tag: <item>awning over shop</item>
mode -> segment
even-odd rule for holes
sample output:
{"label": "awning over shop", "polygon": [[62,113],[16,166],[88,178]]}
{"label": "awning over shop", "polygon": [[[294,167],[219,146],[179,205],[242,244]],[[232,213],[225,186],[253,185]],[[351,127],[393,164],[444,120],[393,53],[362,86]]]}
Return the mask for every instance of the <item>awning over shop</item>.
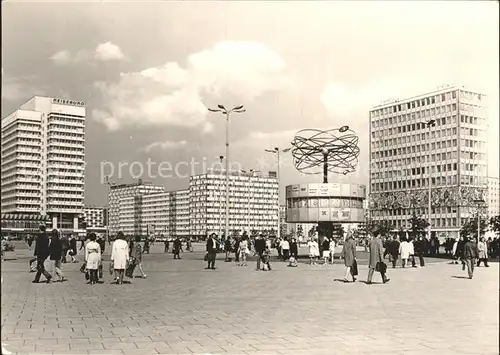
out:
{"label": "awning over shop", "polygon": [[45,215],[33,214],[1,214],[1,220],[4,221],[29,221],[42,222],[46,222],[50,221],[50,217]]}

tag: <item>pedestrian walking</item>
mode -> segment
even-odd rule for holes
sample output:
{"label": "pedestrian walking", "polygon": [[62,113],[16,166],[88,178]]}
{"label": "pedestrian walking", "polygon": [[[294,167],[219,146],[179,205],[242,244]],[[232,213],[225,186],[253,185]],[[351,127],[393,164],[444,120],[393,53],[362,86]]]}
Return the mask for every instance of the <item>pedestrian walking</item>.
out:
{"label": "pedestrian walking", "polygon": [[168,253],[169,251],[169,241],[167,237],[164,241],[164,253]]}
{"label": "pedestrian walking", "polygon": [[405,268],[411,253],[411,246],[406,237],[404,235],[401,239],[401,242],[399,246],[399,252],[401,259],[402,268]]}
{"label": "pedestrian walking", "polygon": [[46,282],[50,284],[52,277],[45,269],[45,260],[49,257],[50,253],[49,248],[49,239],[46,233],[46,228],[42,225],[40,228],[40,232],[36,240],[34,255],[37,257],[37,272],[35,278],[32,282],[35,283],[39,283],[42,273],[46,279]]}
{"label": "pedestrian walking", "polygon": [[225,258],[225,262],[227,262],[231,261],[230,254],[232,247],[232,245],[231,238],[226,238],[224,242]]}
{"label": "pedestrian walking", "polygon": [[60,239],[59,232],[57,229],[53,229],[51,233],[51,239],[49,247],[49,251],[52,271],[53,271],[52,277],[54,278],[54,274],[58,276],[60,282],[65,281],[65,278],[62,269],[63,245]]}
{"label": "pedestrian walking", "polygon": [[330,241],[328,237],[325,237],[322,244],[322,249],[323,265],[328,265],[328,261],[330,257]]}
{"label": "pedestrian walking", "polygon": [[395,235],[392,240],[388,242],[387,246],[384,252],[384,258],[387,254],[389,256],[389,260],[392,264],[392,268],[396,268],[397,264],[397,262],[400,250],[400,244],[398,240],[398,237]]}
{"label": "pedestrian walking", "polygon": [[476,261],[478,257],[478,248],[476,244],[473,239],[469,239],[468,237],[464,237],[463,258],[463,260],[467,268],[468,275],[469,279],[473,279],[474,268]]}
{"label": "pedestrian walking", "polygon": [[89,276],[89,280],[88,284],[95,285],[98,280],[98,273],[99,267],[101,263],[101,248],[100,244],[96,240],[96,233],[90,233],[88,238],[89,240],[86,245],[85,250],[86,270]]}
{"label": "pedestrian walking", "polygon": [[69,254],[71,258],[71,262],[74,263],[78,262],[77,258],[76,260],[77,250],[77,242],[76,238],[72,235],[70,238],[69,243],[70,249]]}
{"label": "pedestrian walking", "polygon": [[256,238],[254,247],[255,253],[256,257],[257,255],[256,266],[256,271],[260,271],[261,269],[261,264],[264,260],[264,253],[266,249],[266,242],[262,234],[258,234],[257,239]]}
{"label": "pedestrian walking", "polygon": [[112,245],[111,262],[113,265],[113,267],[117,284],[122,284],[125,270],[127,266],[127,263],[130,259],[128,249],[128,245],[125,239],[123,232],[118,232],[115,240]]}
{"label": "pedestrian walking", "polygon": [[143,253],[140,242],[140,236],[136,236],[136,241],[135,248],[132,261],[134,266],[134,270],[133,268],[130,276],[133,278],[135,269],[137,266],[139,270],[142,278],[147,278],[147,276],[144,272],[142,266],[142,257]]}
{"label": "pedestrian walking", "polygon": [[344,260],[345,270],[344,279],[343,281],[347,283],[350,281],[348,279],[349,273],[352,277],[354,283],[357,280],[356,277],[358,273],[357,271],[356,250],[356,244],[351,234],[344,244],[342,250],[341,255]]}
{"label": "pedestrian walking", "polygon": [[310,238],[307,244],[308,250],[309,251],[310,265],[316,265],[316,261],[319,256],[319,248],[317,240],[317,237],[313,237],[315,238]]}
{"label": "pedestrian walking", "polygon": [[489,267],[488,262],[488,247],[487,245],[484,237],[481,237],[481,238],[477,246],[478,250],[478,259],[477,266],[479,267],[482,261],[484,263],[485,267]]}
{"label": "pedestrian walking", "polygon": [[369,244],[369,269],[367,281],[367,284],[372,284],[372,280],[374,272],[377,271],[381,273],[382,280],[384,284],[390,281],[390,279],[386,277],[386,272],[387,266],[384,262],[383,253],[383,248],[381,239],[378,236],[378,234],[374,234],[372,239]]}
{"label": "pedestrian walking", "polygon": [[173,249],[174,259],[181,259],[180,257],[180,253],[182,250],[182,243],[178,236],[177,236],[173,243]]}
{"label": "pedestrian walking", "polygon": [[329,251],[331,263],[332,265],[334,264],[335,252],[336,242],[335,244],[335,240],[332,236],[332,238],[329,243]]}
{"label": "pedestrian walking", "polygon": [[67,258],[68,252],[70,248],[69,239],[68,241],[68,236],[64,235],[63,235],[60,240],[61,240],[62,250],[62,255],[61,262],[63,263],[67,263]]}
{"label": "pedestrian walking", "polygon": [[285,236],[281,242],[281,247],[283,259],[283,261],[287,261],[290,255],[290,246],[289,242]]}
{"label": "pedestrian walking", "polygon": [[248,238],[247,236],[243,236],[242,239],[239,244],[239,257],[240,263],[239,261],[239,266],[247,266],[246,262],[247,258],[247,256],[249,253]]}
{"label": "pedestrian walking", "polygon": [[298,246],[297,242],[295,238],[292,238],[290,245],[290,256],[294,258],[296,261],[298,258]]}
{"label": "pedestrian walking", "polygon": [[30,252],[32,251],[32,246],[34,239],[32,235],[28,235],[27,240],[28,247]]}
{"label": "pedestrian walking", "polygon": [[217,243],[215,239],[216,235],[213,232],[208,238],[206,244],[206,251],[207,253],[206,260],[208,264],[206,269],[210,269],[215,270],[215,264],[217,249]]}

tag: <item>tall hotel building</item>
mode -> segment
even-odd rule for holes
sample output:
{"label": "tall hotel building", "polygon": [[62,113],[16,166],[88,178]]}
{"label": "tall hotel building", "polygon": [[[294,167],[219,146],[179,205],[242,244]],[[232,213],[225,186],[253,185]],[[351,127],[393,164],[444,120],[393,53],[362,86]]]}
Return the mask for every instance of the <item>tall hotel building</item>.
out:
{"label": "tall hotel building", "polygon": [[[370,213],[373,220],[389,220],[397,230],[409,228],[408,220],[414,213],[428,219],[428,202],[429,176],[431,180],[431,232],[440,237],[457,237],[461,226],[477,214],[478,200],[486,200],[487,176],[487,124],[484,105],[485,98],[482,94],[459,87],[448,87],[427,94],[374,107],[370,112]],[[425,124],[431,120],[436,121],[434,126]]]}
{"label": "tall hotel building", "polygon": [[63,99],[35,96],[1,121],[1,207],[2,213],[25,220],[36,219],[43,216],[52,226],[66,232],[74,232],[79,230],[78,217],[83,214],[84,206],[85,127],[86,110],[83,102]]}

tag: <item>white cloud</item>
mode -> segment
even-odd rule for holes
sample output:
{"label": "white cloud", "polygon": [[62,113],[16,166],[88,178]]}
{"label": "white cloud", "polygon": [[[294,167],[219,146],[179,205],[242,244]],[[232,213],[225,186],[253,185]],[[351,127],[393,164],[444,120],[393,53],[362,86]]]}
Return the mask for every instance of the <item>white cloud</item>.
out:
{"label": "white cloud", "polygon": [[69,51],[65,50],[55,53],[50,59],[57,65],[67,65],[74,61]]}
{"label": "white cloud", "polygon": [[187,145],[187,141],[183,140],[181,141],[172,141],[154,142],[144,147],[143,150],[148,153],[155,149],[160,149],[164,151],[166,150],[179,149],[184,147]]}
{"label": "white cloud", "polygon": [[65,66],[66,65],[84,63],[91,63],[93,59],[99,61],[107,61],[120,60],[124,58],[124,56],[120,48],[109,41],[98,45],[94,51],[83,49],[80,50],[75,53],[73,53],[68,50],[62,50],[52,55],[50,59],[57,65]]}
{"label": "white cloud", "polygon": [[190,55],[187,60],[187,65],[183,69],[178,63],[169,62],[162,66],[144,69],[138,72],[122,73],[119,82],[113,84],[97,83],[106,104],[104,108],[93,110],[94,118],[106,125],[109,130],[116,130],[123,127],[176,126],[194,128],[199,128],[206,134],[214,128],[207,120],[207,109],[202,101],[209,96],[233,96],[244,102],[248,102],[265,92],[282,87],[286,82],[285,70],[286,66],[282,58],[276,53],[260,43],[248,42],[222,42],[209,49]]}
{"label": "white cloud", "polygon": [[115,45],[108,41],[108,42],[103,43],[98,45],[95,51],[95,58],[99,60],[105,61],[120,60],[124,58],[124,56],[120,48],[116,45]]}

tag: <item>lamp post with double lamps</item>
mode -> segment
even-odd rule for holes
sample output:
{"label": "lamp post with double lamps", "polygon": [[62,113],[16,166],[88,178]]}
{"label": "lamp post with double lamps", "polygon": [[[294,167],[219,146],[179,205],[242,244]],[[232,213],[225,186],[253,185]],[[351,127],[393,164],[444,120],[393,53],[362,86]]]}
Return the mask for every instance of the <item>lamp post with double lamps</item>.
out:
{"label": "lamp post with double lamps", "polygon": [[226,149],[225,148],[226,154],[226,162],[225,166],[226,172],[226,204],[225,227],[225,237],[228,238],[229,234],[229,163],[230,159],[229,150],[229,129],[230,117],[231,113],[242,113],[246,111],[243,105],[236,106],[229,110],[224,107],[224,105],[219,104],[217,109],[207,108],[211,112],[218,112],[222,113],[225,117],[226,123],[226,141],[225,145]]}
{"label": "lamp post with double lamps", "polygon": [[432,140],[431,129],[433,127],[435,127],[436,123],[436,119],[430,119],[430,120],[426,122],[426,124],[429,129],[429,138],[428,161],[428,168],[427,166],[428,172],[428,225],[428,240],[432,239],[431,238],[431,215],[432,209],[431,196],[432,190],[431,167],[431,138]]}
{"label": "lamp post with double lamps", "polygon": [[274,149],[265,149],[265,151],[271,153],[276,154],[277,158],[277,171],[278,193],[277,214],[278,222],[277,235],[277,239],[279,240],[281,236],[280,217],[281,217],[280,208],[280,162],[281,164],[280,157],[280,153],[285,153],[291,150],[291,148],[280,149],[279,147],[275,147]]}

